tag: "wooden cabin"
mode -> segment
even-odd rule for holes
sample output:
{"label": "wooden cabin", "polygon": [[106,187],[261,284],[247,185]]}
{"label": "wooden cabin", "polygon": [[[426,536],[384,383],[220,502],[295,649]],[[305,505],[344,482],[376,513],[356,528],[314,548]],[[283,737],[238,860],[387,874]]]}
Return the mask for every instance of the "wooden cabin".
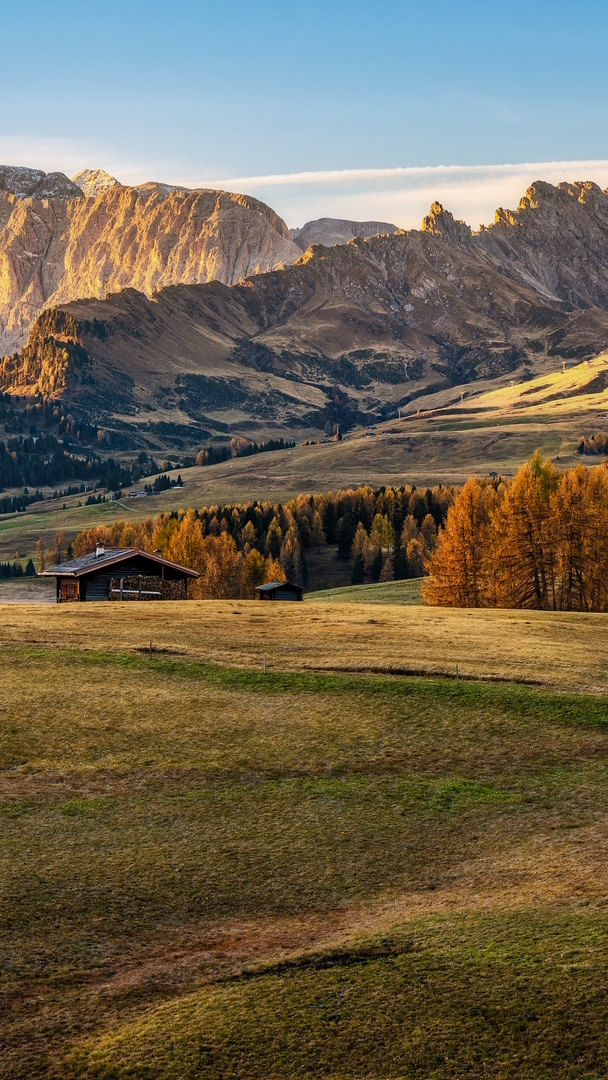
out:
{"label": "wooden cabin", "polygon": [[188,582],[200,576],[198,572],[171,562],[157,555],[133,548],[123,549],[106,549],[99,543],[95,552],[54,566],[42,571],[40,576],[56,576],[57,602],[88,601],[172,600],[188,599]]}
{"label": "wooden cabin", "polygon": [[257,587],[256,591],[260,600],[283,601],[303,601],[304,587],[288,582],[281,582],[273,581]]}

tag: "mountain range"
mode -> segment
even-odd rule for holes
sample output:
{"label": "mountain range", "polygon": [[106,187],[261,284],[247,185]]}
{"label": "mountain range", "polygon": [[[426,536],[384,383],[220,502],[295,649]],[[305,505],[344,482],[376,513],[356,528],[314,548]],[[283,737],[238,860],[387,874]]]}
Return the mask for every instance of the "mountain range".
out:
{"label": "mountain range", "polygon": [[0,166],[0,354],[22,346],[34,321],[43,308],[83,297],[98,297],[130,287],[149,295],[168,285],[218,280],[230,285],[244,277],[294,263],[311,242],[342,243],[358,235],[397,231],[393,224],[373,222],[342,222],[327,218],[290,231],[283,220],[265,204],[249,196],[214,190],[192,191],[158,182],[126,187],[102,170],[83,170],[71,179],[61,173],[45,174],[38,169]]}
{"label": "mountain range", "polygon": [[[531,185],[515,211],[497,209],[494,224],[474,232],[435,202],[419,230],[400,231],[388,223],[316,222],[291,232],[270,208],[244,196],[218,192],[189,192],[156,184],[127,189],[105,174],[91,173],[75,177],[13,176],[11,192],[0,170],[6,204],[26,221],[48,203],[48,216],[64,215],[48,246],[38,245],[36,282],[47,283],[45,307],[22,350],[3,361],[0,388],[13,393],[60,396],[74,413],[112,433],[118,445],[194,446],[207,439],[234,434],[294,434],[386,418],[418,397],[476,381],[532,376],[567,359],[590,357],[608,343],[608,195],[591,182]],[[0,235],[0,259],[7,263],[7,230]],[[12,325],[26,327],[26,299],[21,299],[21,315]],[[91,297],[62,301],[71,288]],[[303,247],[319,236],[334,246]],[[56,182],[58,194],[38,197],[40,183],[47,193]],[[30,284],[22,294],[37,302]]]}

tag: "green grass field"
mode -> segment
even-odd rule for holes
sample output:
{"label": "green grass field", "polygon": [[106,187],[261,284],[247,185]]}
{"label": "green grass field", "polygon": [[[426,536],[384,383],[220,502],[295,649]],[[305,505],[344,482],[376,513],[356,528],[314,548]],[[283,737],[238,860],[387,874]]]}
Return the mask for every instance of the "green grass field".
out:
{"label": "green grass field", "polygon": [[397,604],[414,605],[421,602],[420,593],[420,578],[394,581],[364,584],[355,586],[351,585],[315,591],[307,593],[305,599],[309,601],[333,601],[369,604]]}
{"label": "green grass field", "polygon": [[[608,697],[571,691],[606,667],[606,620],[541,614],[440,612],[414,607],[344,604],[265,605],[246,603],[0,607],[0,909],[1,945],[0,1076],[9,1078],[200,1078],[601,1077],[608,1075],[608,1007],[604,990],[608,950]],[[543,686],[373,674],[373,664],[432,656],[449,666],[449,641],[469,642],[471,670],[481,671],[490,637],[523,673],[533,647]],[[252,633],[271,661],[267,673],[238,647]],[[593,656],[591,637],[576,645],[585,627],[598,638]],[[343,672],[354,661],[371,669]]]}

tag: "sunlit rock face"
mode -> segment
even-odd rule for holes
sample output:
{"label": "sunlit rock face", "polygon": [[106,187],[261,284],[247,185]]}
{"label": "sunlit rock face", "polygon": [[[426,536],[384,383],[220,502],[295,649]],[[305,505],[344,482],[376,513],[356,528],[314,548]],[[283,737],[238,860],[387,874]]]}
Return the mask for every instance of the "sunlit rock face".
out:
{"label": "sunlit rock face", "polygon": [[475,236],[475,249],[485,254],[502,267],[503,272],[525,284],[531,284],[546,298],[556,298],[583,308],[594,305],[608,309],[608,195],[592,182],[561,183],[556,186],[538,180],[530,186],[515,211],[497,209],[495,223]]}
{"label": "sunlit rock face", "polygon": [[240,278],[294,262],[302,252],[289,238],[286,225],[274,211],[254,198],[220,191],[189,191],[155,183],[127,188],[102,171],[85,170],[72,181],[62,174],[47,174],[28,168],[0,167],[0,354],[12,352],[24,343],[31,325],[44,307],[82,297],[101,297],[129,286],[149,295],[167,285],[205,282],[216,279],[230,285]]}
{"label": "sunlit rock face", "polygon": [[264,203],[248,196],[212,190],[191,191],[162,183],[148,183],[129,188],[103,170],[84,169],[70,179],[62,173],[49,174],[27,167],[0,166],[0,356],[22,346],[35,319],[45,307],[84,297],[99,297],[132,286],[149,296],[167,285],[204,283],[214,279],[230,285],[244,277],[292,264],[311,243],[339,244],[358,236],[397,231],[395,226],[381,222],[355,222],[327,219],[309,223],[291,236],[282,219]]}
{"label": "sunlit rock face", "polygon": [[95,198],[103,194],[112,187],[119,185],[119,181],[108,173],[101,169],[84,169],[72,177],[72,182],[78,186],[87,198]]}
{"label": "sunlit rock face", "polygon": [[[386,419],[421,397],[449,400],[461,385],[478,380],[505,380],[551,371],[563,360],[585,359],[605,350],[608,339],[608,196],[590,184],[558,186],[535,184],[513,212],[501,211],[494,225],[475,233],[435,203],[420,230],[350,240],[332,247],[313,245],[288,267],[250,275],[229,287],[217,281],[161,289],[146,297],[166,273],[187,273],[190,247],[174,244],[158,259],[130,268],[142,291],[126,288],[107,299],[82,299],[48,308],[34,325],[26,348],[0,366],[3,391],[57,396],[93,424],[136,446],[165,438],[168,424],[188,446],[231,433],[281,434]],[[124,263],[137,235],[127,227],[145,198],[149,222],[172,206],[171,221],[181,212],[186,236],[188,217],[209,193],[164,192],[151,185],[138,191],[114,186],[99,200],[74,200],[69,224],[75,245],[79,221],[87,222],[87,204],[105,211],[113,222],[124,216]],[[235,261],[243,250],[238,198],[214,193],[226,237],[233,217],[240,243],[234,242]],[[78,260],[79,276],[97,290],[97,264],[85,254]],[[252,215],[250,200],[243,200],[247,214]]]}
{"label": "sunlit rock face", "polygon": [[223,192],[189,191],[156,183],[130,188],[102,179],[103,192],[86,198],[90,177],[79,177],[78,194],[39,198],[26,194],[48,178],[28,174],[9,177],[14,189],[0,191],[0,312],[6,312],[4,336],[23,340],[30,321],[44,307],[22,352],[0,363],[1,387],[5,393],[57,395],[96,426],[153,446],[155,424],[160,445],[168,423],[192,443],[232,431],[270,434],[324,426],[338,415],[343,424],[386,418],[419,395],[450,394],[465,382],[535,375],[564,360],[585,359],[606,349],[608,341],[608,196],[593,184],[533,184],[514,211],[499,209],[494,224],[475,233],[435,202],[420,229],[335,242],[361,223],[332,223],[334,246],[316,244],[302,252],[274,212],[256,200]]}
{"label": "sunlit rock face", "polygon": [[423,220],[421,229],[445,240],[458,247],[469,248],[473,231],[464,221],[456,220],[450,212],[445,210],[439,202],[434,202],[431,206],[428,214]]}
{"label": "sunlit rock face", "polygon": [[458,221],[438,203],[434,203],[422,224],[422,229],[458,249],[489,259],[503,274],[535,290],[545,298],[567,302],[583,308],[593,305],[608,309],[608,195],[592,182],[562,183],[556,186],[538,180],[530,186],[515,210],[500,208],[496,211],[494,224],[475,233],[464,222]]}

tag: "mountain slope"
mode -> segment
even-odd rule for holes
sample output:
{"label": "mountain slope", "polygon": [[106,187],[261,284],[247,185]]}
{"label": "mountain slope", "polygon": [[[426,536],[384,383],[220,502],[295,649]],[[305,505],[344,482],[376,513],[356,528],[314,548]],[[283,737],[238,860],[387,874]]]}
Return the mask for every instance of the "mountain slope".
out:
{"label": "mountain slope", "polygon": [[578,307],[597,306],[608,307],[608,195],[592,182],[562,183],[556,186],[540,181],[530,186],[515,212],[498,208],[494,224],[475,233],[462,222],[458,222],[436,202],[421,226],[424,230],[443,239],[462,251],[486,257],[506,275],[533,289],[547,298],[566,301]]}
{"label": "mountain slope", "polygon": [[47,174],[31,168],[0,166],[0,355],[22,346],[33,322],[45,307],[87,296],[100,297],[123,288],[136,288],[149,296],[167,285],[218,280],[230,285],[247,276],[293,263],[313,236],[327,244],[341,243],[357,234],[396,230],[386,223],[330,221],[308,223],[293,241],[282,219],[262,201],[243,195],[213,190],[191,191],[165,184],[149,183],[127,188],[103,170],[83,170],[70,180],[62,173]]}
{"label": "mountain slope", "polygon": [[267,205],[246,196],[218,191],[188,191],[151,183],[133,189],[111,182],[107,174],[79,175],[91,197],[85,197],[79,187],[61,174],[46,176],[32,169],[0,169],[0,352],[10,352],[24,342],[32,323],[44,307],[84,296],[100,296],[129,286],[150,294],[166,285],[183,282],[194,283],[217,279],[230,284],[248,275],[295,261],[301,250],[289,240],[286,224]]}
{"label": "mountain slope", "polygon": [[[133,444],[160,445],[164,437],[188,446],[214,435],[239,432],[292,433],[385,418],[416,397],[479,380],[523,378],[556,366],[556,359],[595,356],[608,342],[608,215],[604,214],[607,196],[587,185],[551,186],[536,184],[513,216],[498,211],[496,225],[475,235],[435,203],[421,230],[357,240],[332,248],[314,247],[286,269],[252,276],[230,288],[220,283],[164,288],[149,298],[130,289],[103,300],[77,301],[43,313],[21,355],[3,362],[0,387],[11,392],[61,395],[74,411]],[[594,272],[577,273],[587,260]],[[125,188],[109,192],[122,199]]]}
{"label": "mountain slope", "polygon": [[95,198],[103,194],[112,187],[119,185],[119,181],[105,171],[100,169],[93,170],[89,169],[84,169],[72,177],[72,182],[78,186],[87,198]]}
{"label": "mountain slope", "polygon": [[322,244],[327,247],[345,243],[354,238],[368,238],[375,235],[394,234],[400,231],[397,226],[386,222],[370,221],[353,221],[344,219],[322,218],[310,221],[300,228],[289,230],[289,237],[304,251],[315,244]]}

